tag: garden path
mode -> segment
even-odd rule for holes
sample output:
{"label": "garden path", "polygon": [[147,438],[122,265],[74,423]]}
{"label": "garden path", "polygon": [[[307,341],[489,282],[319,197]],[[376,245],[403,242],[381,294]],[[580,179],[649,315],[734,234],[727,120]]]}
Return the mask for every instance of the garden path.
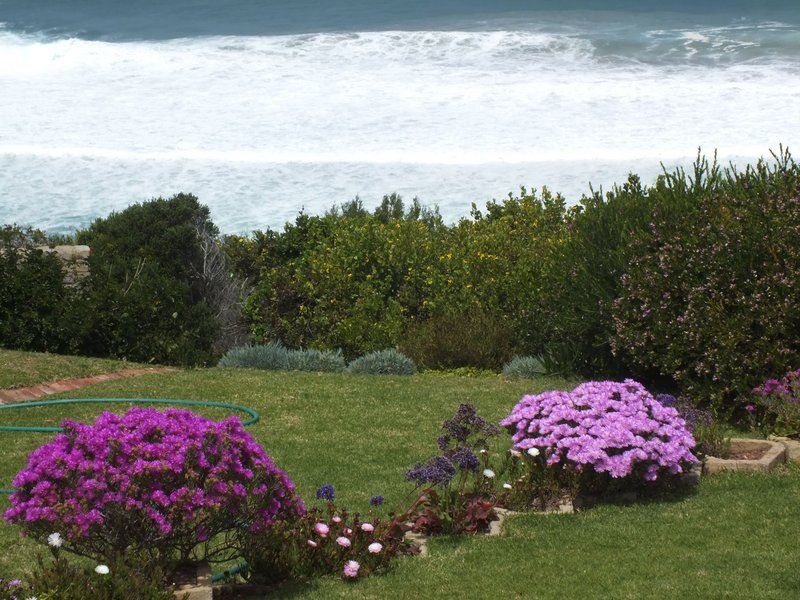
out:
{"label": "garden path", "polygon": [[49,395],[70,391],[96,383],[129,377],[151,374],[174,372],[175,368],[132,368],[85,377],[64,379],[47,382],[26,387],[7,389],[0,389],[0,404],[33,400]]}

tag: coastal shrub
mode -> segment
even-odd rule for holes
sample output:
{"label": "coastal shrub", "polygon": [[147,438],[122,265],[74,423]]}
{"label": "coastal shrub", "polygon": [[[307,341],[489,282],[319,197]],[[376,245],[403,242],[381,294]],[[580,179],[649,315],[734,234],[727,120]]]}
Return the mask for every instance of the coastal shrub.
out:
{"label": "coastal shrub", "polygon": [[419,365],[427,369],[451,369],[461,367],[471,367],[496,371],[513,356],[512,333],[510,325],[499,315],[476,309],[464,313],[450,312],[419,322],[410,324],[400,344],[400,349]]}
{"label": "coastal shrub", "polygon": [[245,311],[254,341],[261,342],[276,337],[292,347],[340,348],[349,359],[368,352],[396,346],[407,318],[423,309],[422,302],[429,294],[424,290],[435,283],[433,274],[446,229],[437,213],[423,210],[416,201],[407,207],[397,195],[386,197],[373,212],[366,211],[358,200],[335,208],[322,216],[300,215],[293,224],[287,224],[282,232],[257,233],[253,239],[256,250],[252,265],[239,259],[240,273],[257,272],[260,276],[255,290],[248,300]]}
{"label": "coastal shrub", "polygon": [[743,413],[753,388],[775,372],[785,372],[800,361],[800,311],[800,218],[800,171],[787,155],[781,155],[775,164],[763,161],[744,171],[713,171],[705,175],[714,182],[709,191],[698,195],[690,210],[676,215],[656,210],[649,221],[650,237],[638,241],[621,282],[620,294],[613,307],[614,331],[611,344],[618,357],[636,368],[675,378],[686,401],[708,403],[723,414]]}
{"label": "coastal shrub", "polygon": [[72,349],[74,337],[80,330],[81,319],[77,312],[75,292],[64,285],[64,274],[59,257],[35,248],[48,242],[41,232],[6,226],[0,232],[0,346],[25,350],[59,352],[67,353]]}
{"label": "coastal shrub", "polygon": [[238,347],[228,350],[219,361],[218,366],[223,367],[249,368],[267,370],[289,370],[289,355],[290,351],[277,341],[264,344]]}
{"label": "coastal shrub", "polygon": [[503,376],[508,379],[532,379],[544,376],[548,374],[548,372],[541,357],[533,356],[515,356],[512,360],[505,364],[503,368]]}
{"label": "coastal shrub", "polygon": [[767,380],[760,386],[756,387],[753,391],[755,395],[755,405],[751,404],[746,407],[748,411],[755,412],[756,409],[760,409],[762,420],[762,428],[767,432],[789,437],[800,439],[800,368],[789,372],[779,380],[772,378]]}
{"label": "coastal shrub", "polygon": [[534,452],[546,468],[563,473],[566,480],[602,475],[615,479],[628,478],[634,480],[653,481],[663,475],[682,473],[698,459],[691,453],[696,443],[675,408],[663,406],[640,384],[631,379],[621,383],[606,381],[589,381],[570,391],[548,391],[541,394],[525,396],[500,424],[512,434],[513,448],[520,452]]}
{"label": "coastal shrub", "polygon": [[347,372],[354,373],[372,374],[383,375],[414,375],[417,371],[416,366],[411,359],[399,351],[392,349],[377,351],[366,354],[356,359],[349,364],[347,368]]}
{"label": "coastal shrub", "polygon": [[369,514],[351,513],[334,505],[334,487],[325,484],[317,492],[317,498],[324,501],[324,507],[312,507],[306,514],[274,523],[264,532],[240,531],[237,536],[237,544],[247,565],[246,574],[249,581],[260,584],[272,584],[287,580],[327,575],[338,575],[347,581],[362,578],[386,569],[397,555],[413,552],[412,546],[404,540],[400,514],[388,519],[377,517],[370,508]]}
{"label": "coastal shrub", "polygon": [[212,348],[221,328],[207,299],[210,285],[202,242],[209,240],[202,233],[216,236],[216,229],[210,219],[208,208],[200,204],[193,195],[179,194],[169,199],[160,198],[132,206],[96,220],[86,229],[77,233],[77,243],[89,245],[92,250],[89,261],[90,274],[83,284],[83,294],[91,309],[88,315],[89,322],[80,349],[85,354],[125,358],[142,362],[204,364],[213,358]]}
{"label": "coastal shrub", "polygon": [[122,416],[105,412],[92,425],[63,421],[64,431],[29,455],[27,466],[12,480],[17,491],[10,496],[11,507],[5,511],[5,521],[19,525],[25,534],[40,541],[58,536],[65,549],[98,561],[127,552],[147,552],[162,564],[191,557],[210,558],[227,550],[224,545],[205,544],[220,534],[240,528],[243,524],[255,531],[262,530],[275,520],[304,512],[303,504],[294,493],[294,485],[245,430],[238,418],[232,417],[216,423],[185,410],[169,409],[163,412],[154,409],[134,407]]}

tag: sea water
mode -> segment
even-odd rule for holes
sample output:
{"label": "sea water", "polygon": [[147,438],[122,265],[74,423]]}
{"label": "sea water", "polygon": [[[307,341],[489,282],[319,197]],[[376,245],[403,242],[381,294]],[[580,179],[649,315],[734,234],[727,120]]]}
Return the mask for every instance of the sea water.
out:
{"label": "sea water", "polygon": [[607,188],[634,171],[650,182],[664,168],[690,164],[699,149],[743,165],[800,139],[800,1],[653,1],[371,0],[281,1],[259,0],[71,0],[0,0],[0,223],[17,222],[65,232],[136,201],[183,192],[196,193],[224,232],[279,226],[302,210],[316,214],[358,195],[368,207],[391,191],[438,207],[448,221],[467,214],[470,207],[526,186],[561,191],[572,204],[590,189]]}

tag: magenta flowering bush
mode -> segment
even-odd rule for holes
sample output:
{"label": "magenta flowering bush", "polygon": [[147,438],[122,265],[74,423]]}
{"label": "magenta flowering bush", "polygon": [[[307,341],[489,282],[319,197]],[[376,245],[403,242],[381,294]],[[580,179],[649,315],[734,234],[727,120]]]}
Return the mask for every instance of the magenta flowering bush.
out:
{"label": "magenta flowering bush", "polygon": [[[275,520],[304,513],[303,503],[294,492],[294,485],[246,431],[236,416],[217,423],[186,410],[169,409],[162,412],[151,408],[132,408],[122,416],[105,412],[92,425],[63,421],[63,432],[30,454],[27,465],[13,480],[18,491],[11,496],[11,506],[5,513],[5,521],[20,525],[24,533],[40,539],[59,532],[67,550],[99,559],[129,550],[144,550],[156,554],[159,560],[187,559],[192,551],[219,534],[244,526],[261,531]],[[203,555],[212,558],[206,547]],[[219,552],[225,546],[215,545]]]}
{"label": "magenta flowering bush", "polygon": [[588,471],[616,478],[636,476],[652,482],[662,473],[679,474],[698,459],[691,453],[696,443],[676,409],[663,406],[639,383],[629,379],[621,383],[608,381],[590,381],[579,386],[570,392],[548,391],[541,394],[525,396],[500,424],[511,432],[514,450],[533,453],[548,467],[567,467],[579,473]]}

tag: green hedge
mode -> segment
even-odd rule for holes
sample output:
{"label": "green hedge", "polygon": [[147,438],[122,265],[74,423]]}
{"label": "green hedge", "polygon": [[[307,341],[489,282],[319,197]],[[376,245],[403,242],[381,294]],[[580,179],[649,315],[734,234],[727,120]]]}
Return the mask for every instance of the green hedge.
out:
{"label": "green hedge", "polygon": [[349,359],[385,347],[399,347],[424,368],[472,367],[498,369],[514,355],[543,356],[555,372],[614,377],[634,375],[662,386],[678,385],[689,400],[733,408],[748,386],[800,362],[796,315],[789,307],[797,305],[800,189],[797,164],[783,151],[776,159],[736,172],[699,157],[692,171],[665,173],[649,186],[634,176],[605,194],[594,192],[569,209],[561,196],[525,191],[478,209],[452,226],[414,202],[407,208],[398,196],[387,196],[373,213],[354,201],[318,217],[303,214],[280,230],[226,238],[225,244],[240,274],[257,282],[245,311],[255,341],[278,339],[296,347],[341,348]]}

